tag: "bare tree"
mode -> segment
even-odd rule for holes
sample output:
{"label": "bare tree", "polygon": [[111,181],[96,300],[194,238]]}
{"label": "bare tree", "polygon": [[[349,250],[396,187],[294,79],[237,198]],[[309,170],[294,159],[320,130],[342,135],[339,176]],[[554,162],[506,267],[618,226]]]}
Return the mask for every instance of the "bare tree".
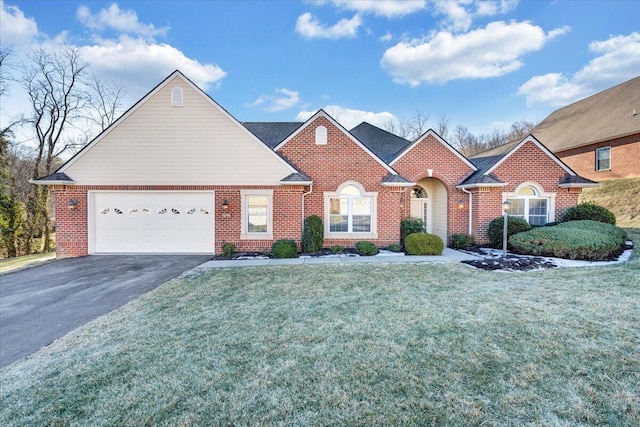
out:
{"label": "bare tree", "polygon": [[8,59],[12,53],[11,49],[2,47],[0,50],[0,99],[7,93],[8,87],[8,77],[9,73],[7,71],[8,66],[9,68]]}
{"label": "bare tree", "polygon": [[444,113],[440,113],[438,117],[438,121],[436,125],[436,131],[444,140],[448,140],[449,138],[449,134],[448,136],[449,130],[448,131],[449,123],[449,118]]}
{"label": "bare tree", "polygon": [[87,85],[88,94],[87,99],[88,112],[87,119],[96,125],[101,132],[114,122],[122,110],[122,100],[125,95],[125,90],[122,86],[112,81],[105,81],[101,80],[93,73],[88,80]]}
{"label": "bare tree", "polygon": [[430,116],[416,109],[415,113],[408,122],[407,125],[412,140],[416,139],[428,130],[428,123]]}

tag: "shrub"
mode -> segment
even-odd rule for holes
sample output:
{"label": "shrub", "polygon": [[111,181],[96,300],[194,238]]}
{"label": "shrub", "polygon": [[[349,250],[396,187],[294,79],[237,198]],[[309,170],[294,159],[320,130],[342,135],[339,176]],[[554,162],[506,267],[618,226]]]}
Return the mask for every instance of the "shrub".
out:
{"label": "shrub", "polygon": [[553,226],[536,228],[529,231],[516,234],[509,239],[510,244],[515,252],[522,254],[586,260],[604,260],[610,258],[623,248],[627,235],[625,231],[613,225],[589,220],[573,221]]}
{"label": "shrub", "polygon": [[322,219],[316,215],[312,215],[307,218],[305,222],[302,238],[302,252],[313,253],[319,252],[322,248],[324,236],[324,231]]}
{"label": "shrub", "polygon": [[332,254],[341,254],[345,252],[345,247],[340,245],[335,245],[331,246],[330,250]]}
{"label": "shrub", "polygon": [[563,222],[583,220],[590,220],[615,225],[616,223],[616,218],[614,214],[607,209],[592,202],[585,202],[566,210],[562,218]]}
{"label": "shrub", "polygon": [[400,252],[402,251],[402,247],[400,244],[396,243],[391,243],[393,244],[388,245],[386,249],[393,252]]}
{"label": "shrub", "polygon": [[297,255],[297,247],[294,240],[281,239],[276,241],[272,244],[271,251],[274,258],[295,258]]}
{"label": "shrub", "polygon": [[409,235],[408,235],[405,241],[405,247],[409,255],[441,255],[444,248],[444,244],[441,238],[435,235],[426,233],[414,233]]}
{"label": "shrub", "polygon": [[[503,246],[504,217],[500,216],[491,221],[489,224],[487,232],[490,246],[498,248]],[[521,218],[508,216],[507,235],[508,237],[521,232],[528,231],[532,228],[528,222]]]}
{"label": "shrub", "polygon": [[455,249],[466,249],[474,245],[474,237],[469,234],[453,234],[451,238],[451,247]]}
{"label": "shrub", "polygon": [[237,249],[235,244],[228,242],[224,243],[223,243],[221,248],[222,254],[224,257],[231,258],[235,254]]}
{"label": "shrub", "polygon": [[411,234],[416,233],[424,232],[426,231],[423,220],[419,218],[410,217],[402,220],[400,224],[400,243],[404,244],[406,237]]}
{"label": "shrub", "polygon": [[355,249],[358,254],[362,256],[372,256],[377,254],[378,250],[376,246],[372,243],[367,241],[360,241],[355,244]]}

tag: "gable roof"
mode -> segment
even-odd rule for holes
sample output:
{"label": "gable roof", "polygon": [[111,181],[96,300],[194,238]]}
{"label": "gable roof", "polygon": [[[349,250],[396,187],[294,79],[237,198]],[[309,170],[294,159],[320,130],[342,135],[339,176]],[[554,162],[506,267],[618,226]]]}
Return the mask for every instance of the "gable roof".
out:
{"label": "gable roof", "polygon": [[398,154],[412,143],[405,139],[366,122],[363,122],[349,131],[354,136],[379,157],[387,163],[391,162]]}
{"label": "gable roof", "polygon": [[640,76],[576,102],[553,112],[533,129],[531,133],[553,152],[561,151],[633,134],[640,133]]}
{"label": "gable roof", "polygon": [[460,184],[457,188],[469,188],[499,186],[505,186],[506,184],[498,179],[493,173],[494,170],[522,147],[525,143],[530,142],[534,143],[566,172],[565,177],[558,183],[560,187],[585,187],[597,185],[597,183],[579,176],[532,135],[529,135],[515,145],[509,144],[512,147],[504,153],[489,156],[475,157],[470,159],[478,169]]}
{"label": "gable roof", "polygon": [[311,117],[280,143],[273,148],[274,152],[278,150],[319,117],[323,117],[329,121],[333,125],[341,131],[375,160],[385,169],[393,175],[397,175],[397,172],[389,165],[371,150],[356,137],[348,131],[332,117],[322,109],[320,109]]}
{"label": "gable roof", "polygon": [[242,122],[243,125],[258,138],[268,146],[273,149],[301,126],[305,123],[301,122]]}
{"label": "gable roof", "polygon": [[463,155],[441,137],[432,129],[430,129],[419,137],[412,143],[401,151],[396,156],[389,164],[392,165],[399,160],[416,146],[429,136],[433,137],[452,153],[473,170],[477,170],[476,166],[471,162]]}
{"label": "gable roof", "polygon": [[[246,133],[257,145],[265,150],[293,173],[298,173],[298,170],[266,145],[262,140],[258,138],[244,126],[234,117],[194,83],[178,70],[176,70],[167,77],[125,112],[115,121],[60,167],[56,172],[63,172],[80,158],[114,129],[149,99],[163,88],[176,77],[179,77],[213,106],[217,109],[240,129]],[[42,184],[39,179],[38,183]]]}

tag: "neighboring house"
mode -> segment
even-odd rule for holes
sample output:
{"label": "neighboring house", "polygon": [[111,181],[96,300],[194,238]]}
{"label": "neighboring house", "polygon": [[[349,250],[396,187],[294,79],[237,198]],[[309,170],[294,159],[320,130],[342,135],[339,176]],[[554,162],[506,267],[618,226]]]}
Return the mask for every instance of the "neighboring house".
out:
{"label": "neighboring house", "polygon": [[[531,133],[568,166],[581,176],[596,181],[640,176],[640,76],[557,110],[552,113],[534,128]],[[518,142],[514,142],[480,153],[484,156],[503,153]]]}
{"label": "neighboring house", "polygon": [[503,155],[468,160],[430,129],[412,143],[365,122],[348,132],[322,109],[304,123],[241,123],[177,70],[150,92],[55,173],[34,182],[49,186],[55,195],[57,253],[60,258],[102,253],[219,253],[223,243],[231,242],[241,250],[265,250],[278,238],[300,241],[305,217],[318,214],[325,223],[325,245],[351,246],[363,239],[382,247],[399,241],[401,219],[411,216],[423,218],[428,231],[448,242],[451,234],[472,233],[479,242],[486,241],[486,225],[501,214],[502,200],[511,200],[513,213],[537,225],[556,220],[565,209],[576,204],[582,188],[596,184],[577,175],[531,135]]}

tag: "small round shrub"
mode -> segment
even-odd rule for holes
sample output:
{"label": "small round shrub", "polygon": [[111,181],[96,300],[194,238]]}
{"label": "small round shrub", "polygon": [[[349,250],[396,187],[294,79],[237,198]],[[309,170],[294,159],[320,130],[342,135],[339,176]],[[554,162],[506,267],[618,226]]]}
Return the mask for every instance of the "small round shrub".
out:
{"label": "small round shrub", "polygon": [[402,220],[400,224],[400,241],[403,245],[407,236],[414,233],[418,233],[426,231],[424,224],[421,218],[410,217]]}
{"label": "small round shrub", "polygon": [[333,254],[341,254],[345,252],[345,247],[340,245],[333,245],[332,247],[331,245],[330,252]]}
{"label": "small round shrub", "polygon": [[[500,216],[491,221],[489,224],[487,232],[490,246],[497,248],[502,247],[503,243],[504,217]],[[516,217],[508,216],[507,234],[507,238],[518,233],[531,230],[531,225],[523,219]]]}
{"label": "small round shrub", "polygon": [[570,208],[565,211],[562,218],[562,222],[582,220],[590,220],[615,225],[616,223],[616,217],[612,212],[607,209],[592,202],[586,202]]}
{"label": "small round shrub", "polygon": [[227,242],[222,244],[221,251],[223,256],[229,258],[233,257],[237,250],[236,245],[230,242]]}
{"label": "small round shrub", "polygon": [[362,256],[372,256],[377,254],[378,250],[376,246],[372,243],[367,241],[360,241],[355,244],[355,249],[358,254]]}
{"label": "small round shrub", "polygon": [[402,251],[402,247],[400,244],[396,243],[391,243],[393,244],[388,245],[386,249],[393,252],[400,252]]}
{"label": "small round shrub", "polygon": [[272,244],[271,251],[274,258],[295,258],[297,255],[297,247],[294,240],[281,239],[276,241]]}
{"label": "small round shrub", "polygon": [[322,220],[319,216],[313,215],[306,218],[302,238],[302,251],[308,253],[314,253],[319,252],[322,248],[324,236],[324,229]]}
{"label": "small round shrub", "polygon": [[451,247],[455,249],[467,249],[475,244],[473,235],[467,234],[453,234],[451,237]]}
{"label": "small round shrub", "polygon": [[405,247],[409,255],[441,255],[444,248],[444,244],[441,238],[435,235],[427,233],[414,233],[407,236],[405,240]]}

